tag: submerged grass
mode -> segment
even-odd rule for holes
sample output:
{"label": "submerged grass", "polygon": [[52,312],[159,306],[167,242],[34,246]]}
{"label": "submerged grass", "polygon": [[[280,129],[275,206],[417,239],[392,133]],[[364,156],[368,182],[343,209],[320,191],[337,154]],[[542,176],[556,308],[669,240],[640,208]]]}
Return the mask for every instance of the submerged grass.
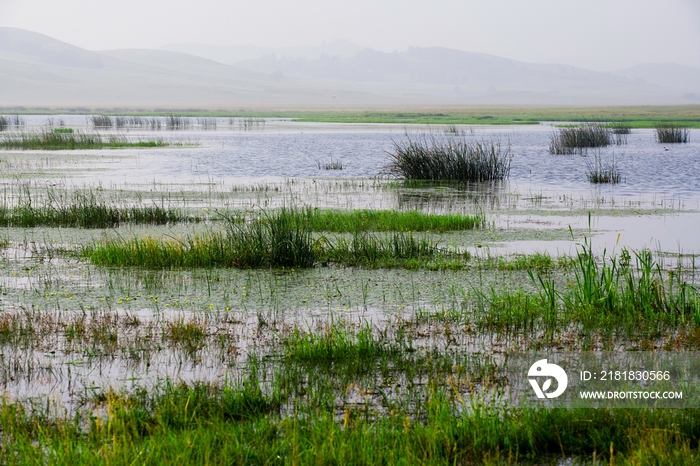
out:
{"label": "submerged grass", "polygon": [[0,148],[22,150],[72,150],[114,148],[145,148],[168,147],[174,144],[161,139],[145,141],[129,141],[125,136],[113,135],[105,137],[98,134],[92,134],[77,132],[57,132],[46,130],[38,132],[30,132],[10,133],[0,137]]}
{"label": "submerged grass", "polygon": [[472,142],[464,138],[450,138],[446,140],[438,140],[434,135],[429,136],[422,135],[415,139],[409,138],[403,142],[394,142],[394,149],[390,156],[391,161],[387,169],[389,173],[405,179],[428,180],[483,181],[502,180],[508,178],[512,158],[510,145],[503,146],[498,142],[490,141]]}

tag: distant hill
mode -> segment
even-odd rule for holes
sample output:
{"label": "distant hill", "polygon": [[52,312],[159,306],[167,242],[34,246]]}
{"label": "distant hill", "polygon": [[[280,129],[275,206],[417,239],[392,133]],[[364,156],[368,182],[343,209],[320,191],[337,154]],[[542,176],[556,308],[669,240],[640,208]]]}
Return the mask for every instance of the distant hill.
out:
{"label": "distant hill", "polygon": [[235,65],[237,62],[269,56],[314,59],[326,55],[330,56],[351,57],[364,48],[347,40],[337,40],[317,46],[306,46],[275,48],[248,45],[242,46],[223,46],[187,43],[179,44],[169,44],[160,48],[164,50],[185,53],[202,57],[222,63]]}
{"label": "distant hill", "polygon": [[51,107],[192,108],[238,109],[247,107],[288,108],[361,108],[395,106],[508,105],[614,105],[691,103],[699,90],[691,85],[698,71],[687,66],[668,73],[668,66],[622,70],[629,75],[602,73],[558,64],[532,64],[489,55],[442,48],[411,48],[403,52],[385,53],[344,42],[336,42],[315,48],[287,49],[285,53],[302,55],[264,55],[237,62],[235,66],[192,54],[163,50],[117,50],[96,52],[85,50],[40,34],[13,28],[0,28],[0,107],[18,106]]}

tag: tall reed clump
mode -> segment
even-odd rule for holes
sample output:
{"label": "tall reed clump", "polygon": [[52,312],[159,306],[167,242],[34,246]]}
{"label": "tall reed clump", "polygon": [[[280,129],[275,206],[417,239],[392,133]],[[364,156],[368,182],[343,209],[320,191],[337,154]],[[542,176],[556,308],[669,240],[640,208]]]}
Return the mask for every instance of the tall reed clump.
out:
{"label": "tall reed clump", "polygon": [[595,153],[592,161],[589,157],[586,157],[587,171],[588,169],[587,178],[592,183],[610,183],[615,184],[621,182],[621,174],[617,166],[614,155],[613,156],[611,161],[604,160],[600,153]]}
{"label": "tall reed clump", "polygon": [[111,128],[115,125],[111,117],[104,115],[94,115],[89,118],[91,122],[94,127],[105,128]]}
{"label": "tall reed clump", "polygon": [[165,124],[168,130],[181,130],[189,128],[191,123],[189,118],[171,113],[165,119]]}
{"label": "tall reed clump", "polygon": [[312,236],[307,226],[300,221],[295,211],[284,208],[274,213],[265,215],[248,223],[242,223],[230,218],[225,231],[190,237],[179,240],[161,240],[149,237],[110,242],[88,248],[84,252],[92,262],[99,265],[138,266],[153,268],[178,267],[210,267],[214,266],[248,268],[279,267],[312,267],[316,261],[316,253]]}
{"label": "tall reed clump", "polygon": [[655,130],[656,138],[659,143],[686,143],[690,141],[690,130],[688,127],[679,125],[674,123],[668,124],[659,124],[655,126]]}
{"label": "tall reed clump", "polygon": [[434,136],[428,137],[424,135],[414,140],[409,138],[404,142],[394,142],[394,150],[390,155],[390,163],[387,169],[389,173],[405,179],[424,180],[487,181],[502,180],[508,177],[512,158],[510,145],[501,146],[500,142],[487,141],[477,142],[470,142],[464,138],[458,139],[438,140]]}
{"label": "tall reed clump", "polygon": [[550,154],[564,154],[583,153],[587,148],[604,147],[610,145],[612,140],[610,128],[604,125],[587,123],[582,125],[561,128],[554,130],[550,138],[550,144],[548,150]]}

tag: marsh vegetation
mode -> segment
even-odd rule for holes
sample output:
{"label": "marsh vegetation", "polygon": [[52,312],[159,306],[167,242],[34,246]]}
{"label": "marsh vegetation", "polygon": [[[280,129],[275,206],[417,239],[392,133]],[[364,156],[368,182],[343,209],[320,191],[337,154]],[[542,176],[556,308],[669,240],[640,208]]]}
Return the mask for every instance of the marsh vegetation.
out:
{"label": "marsh vegetation", "polygon": [[452,138],[443,140],[433,135],[419,135],[412,138],[408,134],[405,141],[394,141],[394,150],[390,154],[390,163],[387,169],[389,173],[401,178],[412,180],[492,181],[507,179],[512,159],[510,144],[501,145],[499,141],[487,141],[475,142],[462,138]]}

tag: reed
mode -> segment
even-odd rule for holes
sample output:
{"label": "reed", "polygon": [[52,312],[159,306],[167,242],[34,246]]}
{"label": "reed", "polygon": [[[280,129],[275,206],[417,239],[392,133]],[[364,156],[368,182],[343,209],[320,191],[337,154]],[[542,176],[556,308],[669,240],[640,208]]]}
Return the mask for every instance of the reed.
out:
{"label": "reed", "polygon": [[319,170],[323,169],[324,170],[343,170],[345,167],[341,160],[336,160],[331,157],[330,161],[325,162],[317,161],[317,166]]}
{"label": "reed", "polygon": [[90,120],[93,126],[97,128],[112,128],[114,125],[113,119],[108,116],[104,115],[94,115],[90,116]]}
{"label": "reed", "polygon": [[589,148],[604,147],[611,144],[611,129],[606,125],[586,123],[586,124],[555,129],[550,137],[550,142],[548,150],[550,154],[563,154],[582,153]]}
{"label": "reed", "polygon": [[677,124],[671,123],[669,124],[657,124],[655,127],[655,132],[656,138],[659,143],[688,143],[690,140],[690,130],[688,127]]}
{"label": "reed", "polygon": [[604,160],[600,153],[595,153],[592,161],[590,157],[586,157],[587,173],[587,177],[590,182],[598,184],[605,183],[615,184],[621,182],[621,174],[618,168],[613,154],[611,161]]}
{"label": "reed", "polygon": [[390,156],[390,163],[387,169],[389,173],[405,179],[422,180],[490,181],[502,180],[508,177],[512,158],[510,145],[503,146],[498,142],[489,141],[471,142],[464,138],[451,138],[445,141],[439,140],[433,136],[422,135],[415,139],[409,138],[403,142],[394,142],[394,149]]}

